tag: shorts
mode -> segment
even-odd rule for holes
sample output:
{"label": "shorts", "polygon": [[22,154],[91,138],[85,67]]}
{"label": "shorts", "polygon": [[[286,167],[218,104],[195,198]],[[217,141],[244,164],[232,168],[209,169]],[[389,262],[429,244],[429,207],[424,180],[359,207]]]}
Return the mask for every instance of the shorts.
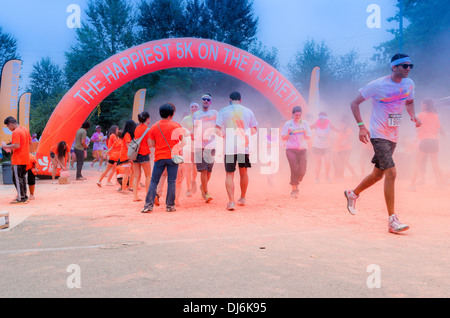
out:
{"label": "shorts", "polygon": [[116,164],[118,162],[115,160],[108,159],[108,163],[114,165],[112,164]]}
{"label": "shorts", "polygon": [[249,158],[249,154],[236,154],[232,155],[226,155],[224,156],[225,170],[227,172],[235,172],[236,168],[236,163],[238,163],[239,168],[251,168],[251,164]]}
{"label": "shorts", "polygon": [[197,171],[199,172],[207,170],[208,172],[212,172],[213,167],[214,165],[215,149],[207,149],[201,148],[203,149],[197,149],[195,152],[195,160]]}
{"label": "shorts", "polygon": [[97,154],[100,158],[103,154],[103,150],[93,150],[93,155],[95,158]]}
{"label": "shorts", "polygon": [[385,170],[391,168],[395,166],[393,159],[393,154],[395,150],[397,144],[396,143],[386,139],[376,138],[372,138],[374,139],[370,139],[375,153],[373,158],[371,162],[375,164],[375,167],[381,170]]}
{"label": "shorts", "polygon": [[150,156],[149,154],[145,155],[138,154],[136,158],[136,159],[132,162],[141,164],[143,163],[150,162]]}
{"label": "shorts", "polygon": [[27,181],[28,185],[35,185],[36,181],[35,183],[36,177],[31,170],[30,168],[28,171],[27,169]]}
{"label": "shorts", "polygon": [[420,141],[419,148],[420,151],[426,153],[438,153],[439,151],[439,143],[438,139],[434,139],[429,138],[431,139],[424,139]]}

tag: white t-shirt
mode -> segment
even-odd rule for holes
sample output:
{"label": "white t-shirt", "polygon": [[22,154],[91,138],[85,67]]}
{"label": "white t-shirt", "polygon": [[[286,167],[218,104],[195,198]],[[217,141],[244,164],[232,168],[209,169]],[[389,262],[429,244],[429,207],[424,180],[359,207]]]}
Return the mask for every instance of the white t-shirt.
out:
{"label": "white t-shirt", "polygon": [[380,138],[389,140],[393,142],[397,142],[399,137],[399,126],[401,119],[404,106],[407,101],[414,99],[414,90],[415,86],[413,81],[408,78],[404,78],[400,83],[392,82],[390,75],[374,80],[359,90],[364,99],[372,98],[372,113],[370,119],[370,126],[369,130],[371,138]]}
{"label": "white t-shirt", "polygon": [[219,111],[216,122],[216,125],[220,127],[225,136],[225,155],[236,154],[249,154],[250,152],[251,128],[257,128],[258,123],[253,113],[250,109],[239,104],[232,104]]}
{"label": "white t-shirt", "polygon": [[[218,111],[209,109],[206,111],[200,109],[192,115],[192,119],[194,130],[194,148],[200,148],[198,144],[197,138],[203,142],[201,148],[205,148],[212,149],[215,147],[215,127],[216,119],[218,115]],[[201,124],[202,131],[197,130]],[[201,134],[201,136],[197,136],[197,134]]]}
{"label": "white t-shirt", "polygon": [[291,129],[292,131],[289,137],[286,141],[286,149],[307,149],[308,147],[307,141],[304,136],[311,137],[311,131],[308,123],[303,119],[301,123],[297,123],[291,119],[284,124],[281,131],[281,135],[284,136],[288,135],[288,130]]}

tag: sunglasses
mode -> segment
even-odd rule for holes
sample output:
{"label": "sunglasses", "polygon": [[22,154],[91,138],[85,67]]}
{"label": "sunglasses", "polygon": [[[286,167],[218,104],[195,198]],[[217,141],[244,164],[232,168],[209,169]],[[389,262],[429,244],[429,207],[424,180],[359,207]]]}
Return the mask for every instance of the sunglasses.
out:
{"label": "sunglasses", "polygon": [[202,98],[203,101],[211,101],[211,99],[206,98]]}
{"label": "sunglasses", "polygon": [[402,69],[407,69],[409,66],[411,70],[412,69],[413,69],[414,64],[399,64],[398,67],[402,66],[404,68]]}

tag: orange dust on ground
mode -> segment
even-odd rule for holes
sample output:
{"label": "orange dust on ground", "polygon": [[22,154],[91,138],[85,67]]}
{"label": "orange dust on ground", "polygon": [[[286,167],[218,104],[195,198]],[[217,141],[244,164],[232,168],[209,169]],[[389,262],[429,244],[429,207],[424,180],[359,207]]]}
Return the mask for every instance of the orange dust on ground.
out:
{"label": "orange dust on ground", "polygon": [[[358,214],[354,216],[347,212],[344,190],[354,188],[361,179],[346,176],[345,180],[315,183],[313,165],[309,162],[308,173],[301,185],[298,198],[290,198],[289,173],[287,163],[283,162],[278,173],[272,176],[261,175],[257,165],[249,169],[250,182],[245,206],[236,206],[235,211],[226,211],[225,173],[222,164],[215,165],[209,187],[213,200],[206,204],[197,190],[193,197],[186,197],[186,187],[184,182],[177,212],[165,213],[164,192],[161,205],[148,214],[140,213],[144,202],[133,202],[133,196],[117,193],[118,185],[98,187],[96,183],[101,172],[85,163],[84,174],[87,180],[75,182],[73,170],[70,185],[52,184],[51,180],[37,180],[35,199],[24,205],[8,205],[16,194],[13,185],[1,185],[0,199],[1,209],[10,212],[11,228],[0,231],[0,297],[267,297],[450,297],[449,263],[450,247],[450,188],[437,187],[430,181],[413,192],[407,191],[408,181],[400,171],[396,186],[396,209],[400,220],[411,227],[401,234],[388,234],[387,213],[385,207],[382,181],[363,193],[357,203]],[[81,288],[68,288],[69,267],[72,263],[80,267]],[[239,199],[239,176],[235,175],[235,197]]]}

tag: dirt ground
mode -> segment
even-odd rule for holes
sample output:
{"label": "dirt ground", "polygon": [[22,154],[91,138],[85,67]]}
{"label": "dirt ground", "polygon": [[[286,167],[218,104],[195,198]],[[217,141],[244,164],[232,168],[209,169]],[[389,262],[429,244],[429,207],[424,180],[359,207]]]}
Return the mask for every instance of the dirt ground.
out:
{"label": "dirt ground", "polygon": [[[413,192],[407,191],[408,179],[398,178],[396,188],[396,207],[400,220],[410,225],[410,230],[398,235],[388,233],[382,183],[377,184],[362,194],[357,206],[359,214],[352,216],[347,211],[343,190],[357,186],[359,178],[347,177],[340,181],[315,183],[311,169],[301,185],[299,198],[291,198],[287,166],[285,162],[270,186],[268,177],[260,174],[257,165],[249,170],[250,180],[246,206],[237,206],[236,211],[227,211],[223,164],[216,164],[210,184],[210,192],[214,199],[208,205],[202,200],[198,190],[192,198],[185,197],[186,187],[183,183],[181,204],[174,213],[166,213],[164,203],[149,214],[139,213],[144,203],[132,201],[133,196],[117,193],[117,186],[98,187],[95,183],[101,172],[85,163],[83,181],[72,180],[68,185],[51,184],[51,180],[37,180],[36,199],[24,205],[14,206],[7,203],[16,195],[13,185],[0,185],[0,210],[10,212],[10,229],[0,231],[0,297],[92,297],[257,298],[352,297],[381,298],[450,297],[449,257],[450,253],[450,189],[435,186],[431,180]],[[239,196],[238,175],[234,195]]]}

